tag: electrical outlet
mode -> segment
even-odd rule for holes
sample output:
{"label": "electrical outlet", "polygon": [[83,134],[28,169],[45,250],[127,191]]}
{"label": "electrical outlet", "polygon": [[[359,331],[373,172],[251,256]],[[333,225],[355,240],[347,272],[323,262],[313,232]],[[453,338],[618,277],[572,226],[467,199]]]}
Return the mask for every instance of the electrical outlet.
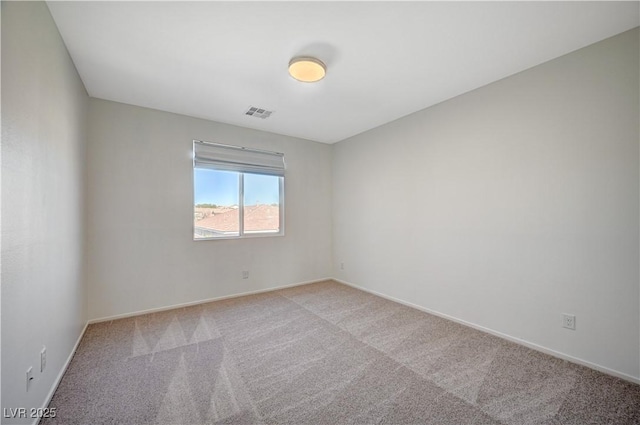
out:
{"label": "electrical outlet", "polygon": [[40,365],[40,369],[41,373],[44,372],[44,371],[46,367],[47,357],[46,350],[46,346],[43,346],[43,347],[40,354],[40,361],[41,359]]}
{"label": "electrical outlet", "polygon": [[563,314],[563,327],[568,329],[575,330],[576,328],[576,319],[575,315],[567,314]]}
{"label": "electrical outlet", "polygon": [[344,264],[342,261],[340,264],[340,269],[343,270],[344,270]]}
{"label": "electrical outlet", "polygon": [[242,279],[248,279],[249,277],[249,271],[247,270],[243,270],[242,273]]}
{"label": "electrical outlet", "polygon": [[27,392],[30,390],[31,384],[34,378],[33,377],[33,368],[31,367],[29,367],[26,372],[26,390]]}

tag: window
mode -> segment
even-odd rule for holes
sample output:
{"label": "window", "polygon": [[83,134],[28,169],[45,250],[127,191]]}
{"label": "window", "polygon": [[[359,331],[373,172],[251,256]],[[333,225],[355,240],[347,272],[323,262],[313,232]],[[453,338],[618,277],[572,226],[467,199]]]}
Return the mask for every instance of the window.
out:
{"label": "window", "polygon": [[277,235],[284,235],[284,158],[283,154],[198,141],[194,141],[194,240]]}

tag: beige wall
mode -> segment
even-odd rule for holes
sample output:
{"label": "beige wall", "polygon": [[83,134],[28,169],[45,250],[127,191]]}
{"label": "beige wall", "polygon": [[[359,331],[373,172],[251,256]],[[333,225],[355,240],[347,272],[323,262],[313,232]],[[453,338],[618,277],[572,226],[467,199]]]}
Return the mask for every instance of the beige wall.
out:
{"label": "beige wall", "polygon": [[[84,229],[83,221],[84,163],[88,96],[44,2],[2,2],[2,216],[1,251],[2,273],[2,408],[42,407],[86,322],[86,294],[83,271]],[[47,368],[40,374],[40,350],[44,344],[47,348]],[[26,392],[26,369],[33,366],[34,379],[30,391]],[[2,423],[33,423],[33,418],[20,421],[3,418]]]}
{"label": "beige wall", "polygon": [[[103,100],[90,99],[90,132],[88,152],[88,195],[87,199],[88,229],[89,317],[94,319],[325,278],[331,275],[331,148],[332,146]],[[285,236],[224,240],[193,241],[192,143],[194,139],[284,152],[287,167],[285,181]],[[246,266],[250,273],[249,279],[242,279],[241,272]]]}
{"label": "beige wall", "polygon": [[[640,375],[639,262],[639,114],[638,28],[333,145],[334,277],[545,348],[638,379]],[[561,328],[561,313],[577,315],[576,331]]]}

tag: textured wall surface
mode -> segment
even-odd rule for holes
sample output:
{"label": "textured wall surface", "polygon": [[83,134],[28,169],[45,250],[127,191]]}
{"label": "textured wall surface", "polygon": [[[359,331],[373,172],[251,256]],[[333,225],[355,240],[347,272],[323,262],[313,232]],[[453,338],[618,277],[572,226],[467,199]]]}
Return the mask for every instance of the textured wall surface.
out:
{"label": "textured wall surface", "polygon": [[[585,48],[334,145],[333,178],[334,274],[337,278],[636,378],[640,377],[639,268],[639,115],[638,28]],[[561,328],[562,313],[576,314],[576,331]]]}
{"label": "textured wall surface", "polygon": [[[331,270],[331,145],[322,144],[103,100],[91,99],[88,157],[88,228],[89,316],[93,319],[319,279],[330,276]],[[285,235],[281,237],[262,237],[233,240],[193,241],[193,190],[192,143],[193,139],[284,152],[286,162],[285,191]],[[242,279],[242,271],[245,267],[250,271],[249,279]]]}
{"label": "textured wall surface", "polygon": [[[66,361],[87,320],[83,261],[84,239],[84,165],[88,96],[44,2],[2,2],[2,308],[2,408],[41,407]],[[47,348],[47,368],[40,373],[40,350],[44,344]],[[34,378],[30,391],[26,392],[26,369],[32,365]],[[33,418],[19,421],[3,418],[1,423],[33,423]]]}

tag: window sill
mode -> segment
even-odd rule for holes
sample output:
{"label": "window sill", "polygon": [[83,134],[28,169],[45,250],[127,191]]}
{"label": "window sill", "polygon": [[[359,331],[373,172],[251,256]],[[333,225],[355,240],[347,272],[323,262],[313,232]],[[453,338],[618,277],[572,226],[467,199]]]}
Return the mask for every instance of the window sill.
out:
{"label": "window sill", "polygon": [[204,241],[229,240],[237,240],[258,238],[279,237],[285,236],[284,232],[274,233],[268,233],[263,233],[247,234],[240,236],[222,236],[218,237],[198,238],[193,238],[193,242]]}

